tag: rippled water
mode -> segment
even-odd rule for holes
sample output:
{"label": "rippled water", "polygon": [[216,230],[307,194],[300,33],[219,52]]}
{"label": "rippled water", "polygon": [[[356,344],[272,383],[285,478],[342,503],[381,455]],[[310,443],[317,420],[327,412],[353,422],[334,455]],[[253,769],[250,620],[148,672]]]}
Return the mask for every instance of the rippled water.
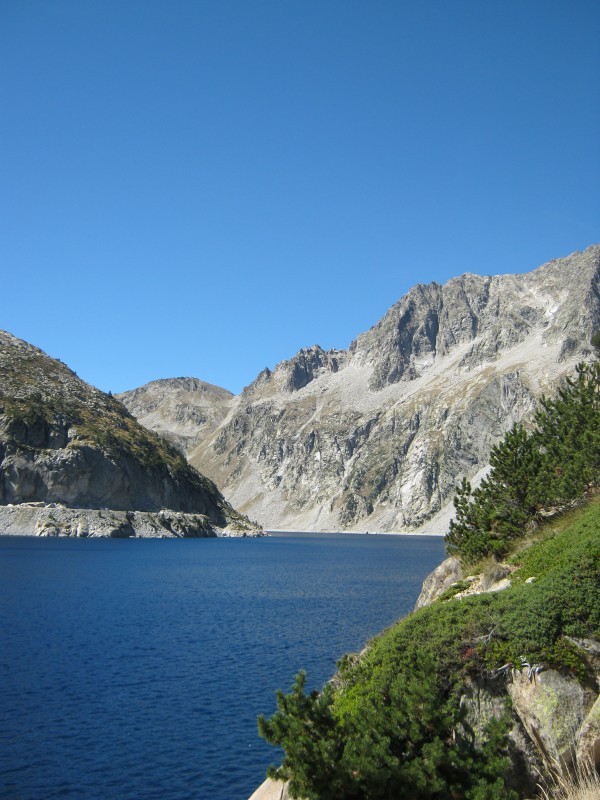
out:
{"label": "rippled water", "polygon": [[337,657],[358,649],[371,636],[411,609],[423,578],[443,557],[443,541],[437,537],[401,537],[301,534],[260,539],[126,540],[49,539],[0,537],[0,797],[25,800],[130,798],[134,800],[246,800],[263,778],[266,768],[278,755],[256,735],[256,715],[273,712],[275,688],[289,689],[297,669],[306,668],[310,685],[319,686],[333,674]]}

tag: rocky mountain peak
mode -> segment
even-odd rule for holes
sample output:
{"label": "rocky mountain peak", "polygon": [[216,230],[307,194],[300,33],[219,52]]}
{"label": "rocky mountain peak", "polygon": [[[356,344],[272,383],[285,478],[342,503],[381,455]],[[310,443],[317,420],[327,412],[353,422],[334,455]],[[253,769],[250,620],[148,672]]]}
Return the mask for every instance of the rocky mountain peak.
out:
{"label": "rocky mountain peak", "polygon": [[213,430],[227,414],[234,396],[227,390],[196,378],[181,377],[155,380],[143,386],[117,395],[139,422],[158,433],[183,453],[190,451],[201,439],[206,428]]}
{"label": "rocky mountain peak", "polygon": [[325,351],[316,345],[264,372],[231,403],[227,413],[213,430],[207,424],[189,459],[218,483],[235,505],[267,527],[313,530],[365,529],[376,530],[404,530],[418,528],[449,507],[456,483],[464,476],[475,478],[485,466],[490,447],[517,421],[532,413],[540,393],[552,391],[580,360],[590,356],[590,337],[600,326],[600,245],[548,263],[528,273],[485,276],[467,273],[445,283],[418,284],[399,300],[375,326],[355,339],[348,351]]}
{"label": "rocky mountain peak", "polygon": [[272,372],[267,368],[242,392],[246,398],[264,393],[272,395],[279,392],[289,394],[302,389],[318,377],[326,374],[338,372],[346,363],[347,355],[346,351],[332,349],[327,352],[317,344],[303,349],[290,359],[280,362]]}
{"label": "rocky mountain peak", "polygon": [[418,379],[435,365],[437,359],[447,357],[466,344],[477,342],[464,356],[461,363],[463,368],[471,368],[494,359],[497,353],[524,342],[534,331],[540,332],[545,343],[564,341],[566,331],[570,331],[570,338],[589,341],[594,320],[598,319],[598,281],[600,265],[600,246],[593,246],[584,252],[551,262],[527,274],[484,277],[468,273],[450,280],[443,287],[436,283],[416,286],[387,312],[383,319],[351,345],[350,351],[361,363],[370,365],[373,370],[369,383],[371,390],[377,391],[390,384]]}

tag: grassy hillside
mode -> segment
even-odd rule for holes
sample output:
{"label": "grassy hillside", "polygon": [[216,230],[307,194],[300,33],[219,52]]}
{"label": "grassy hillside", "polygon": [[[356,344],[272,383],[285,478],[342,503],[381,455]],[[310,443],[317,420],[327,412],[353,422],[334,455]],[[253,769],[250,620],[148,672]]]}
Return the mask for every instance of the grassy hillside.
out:
{"label": "grassy hillside", "polygon": [[580,638],[600,636],[600,501],[597,497],[589,506],[541,530],[533,542],[507,560],[517,568],[511,576],[512,585],[502,592],[481,594],[460,598],[446,597],[402,620],[375,640],[359,663],[341,669],[346,688],[337,702],[341,708],[349,708],[379,677],[383,670],[402,672],[411,667],[416,650],[434,662],[438,671],[451,683],[460,683],[465,674],[484,674],[507,663],[519,668],[522,659],[581,674],[582,664],[577,648],[565,636]]}
{"label": "grassy hillside", "polygon": [[289,695],[278,694],[278,712],[269,720],[261,719],[260,728],[264,737],[286,750],[282,768],[270,774],[292,780],[292,790],[309,800],[340,798],[460,798],[508,800],[519,796],[508,780],[507,741],[508,717],[489,726],[483,747],[457,735],[462,719],[460,696],[468,679],[507,680],[510,668],[521,668],[523,661],[543,669],[553,668],[595,685],[583,652],[572,640],[600,636],[600,499],[595,498],[588,506],[540,529],[507,560],[514,569],[511,587],[502,592],[455,598],[451,591],[430,606],[408,616],[374,639],[360,657],[346,656],[341,660],[335,681],[318,694],[304,695],[302,675]]}

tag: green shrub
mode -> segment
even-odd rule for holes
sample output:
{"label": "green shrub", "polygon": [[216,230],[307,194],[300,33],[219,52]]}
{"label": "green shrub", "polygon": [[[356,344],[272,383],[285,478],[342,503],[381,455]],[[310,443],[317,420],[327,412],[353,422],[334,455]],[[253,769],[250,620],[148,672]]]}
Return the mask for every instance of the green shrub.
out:
{"label": "green shrub", "polygon": [[299,674],[289,695],[277,694],[278,710],[269,721],[259,717],[259,732],[269,743],[284,747],[285,754],[282,766],[268,771],[271,777],[290,781],[290,791],[294,796],[314,800],[386,800],[396,797],[409,797],[413,800],[444,800],[449,797],[470,800],[512,800],[518,796],[505,785],[504,776],[508,764],[504,739],[507,728],[507,720],[495,720],[488,726],[486,745],[480,750],[453,735],[462,716],[461,708],[453,701],[446,682],[436,670],[436,664],[429,654],[417,653],[411,659],[411,668],[400,680],[392,664],[382,663],[368,684],[355,684],[353,696],[337,698],[330,683],[321,693],[304,694],[304,673]]}
{"label": "green shrub", "polygon": [[474,800],[506,800],[517,796],[506,783],[506,719],[492,722],[480,749],[454,735],[462,715],[460,700],[466,676],[502,679],[508,668],[522,669],[524,662],[534,667],[559,669],[586,679],[586,664],[578,647],[566,637],[600,636],[600,502],[595,502],[562,530],[552,529],[554,536],[540,540],[518,555],[519,565],[511,577],[513,585],[502,592],[441,600],[406,617],[373,640],[362,655],[340,659],[337,679],[320,693],[304,694],[304,675],[298,678],[290,695],[278,692],[278,710],[269,721],[262,717],[258,728],[267,741],[284,749],[284,763],[270,775],[292,780],[292,793],[310,800],[386,800],[393,797],[442,800],[453,797]]}

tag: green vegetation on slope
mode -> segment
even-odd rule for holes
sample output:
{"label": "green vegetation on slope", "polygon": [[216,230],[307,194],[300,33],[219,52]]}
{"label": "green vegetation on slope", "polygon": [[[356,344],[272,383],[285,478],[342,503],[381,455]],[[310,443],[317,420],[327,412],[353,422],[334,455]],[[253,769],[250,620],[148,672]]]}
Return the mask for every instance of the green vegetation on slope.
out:
{"label": "green vegetation on slope", "polygon": [[376,638],[359,658],[346,657],[339,663],[339,675],[320,693],[304,694],[303,675],[298,677],[290,695],[278,694],[278,710],[270,720],[260,718],[260,733],[271,743],[285,748],[283,766],[269,774],[292,780],[292,792],[309,800],[352,798],[370,800],[407,796],[415,799],[478,798],[506,800],[517,796],[507,784],[502,722],[493,725],[483,750],[456,734],[461,718],[460,691],[466,677],[494,676],[505,663],[518,668],[522,661],[557,668],[586,679],[581,651],[568,637],[582,638],[600,635],[600,500],[596,500],[563,530],[557,525],[543,532],[545,538],[513,558],[518,567],[512,576],[512,587],[502,592],[439,601],[407,617]]}
{"label": "green vegetation on slope", "polygon": [[[216,491],[211,483],[190,466],[182,455],[158,435],[140,426],[123,405],[111,396],[86,386],[65,366],[33,350],[20,352],[20,357],[9,366],[4,364],[0,370],[0,410],[6,419],[5,428],[8,440],[12,439],[21,446],[32,447],[37,439],[42,445],[48,432],[67,423],[75,429],[77,435],[68,443],[69,448],[89,445],[99,448],[115,459],[126,452],[147,469],[166,467],[176,481],[189,481],[203,491]],[[17,393],[10,388],[14,380],[18,380],[19,386]]]}
{"label": "green vegetation on slope", "polygon": [[594,499],[587,507],[530,530],[543,508],[564,507],[597,481],[597,466],[600,368],[580,366],[577,380],[570,382],[554,401],[544,401],[534,434],[515,427],[493,453],[492,470],[481,492],[468,498],[466,490],[457,496],[458,521],[448,538],[451,549],[469,563],[487,556],[512,554],[511,587],[501,592],[454,598],[449,594],[396,624],[374,640],[360,657],[344,656],[335,680],[321,692],[305,693],[303,672],[298,676],[290,694],[277,693],[278,709],[270,719],[259,718],[259,732],[270,743],[284,748],[282,767],[270,769],[270,776],[290,780],[292,795],[310,800],[380,800],[406,796],[414,800],[511,800],[520,796],[510,773],[506,737],[509,715],[489,723],[482,744],[465,733],[460,697],[469,678],[504,682],[510,669],[520,669],[524,661],[543,669],[552,667],[590,681],[583,653],[573,639],[600,636],[600,499]]}
{"label": "green vegetation on slope", "polygon": [[523,536],[526,529],[535,525],[547,514],[567,507],[587,490],[597,486],[600,473],[600,363],[578,365],[576,379],[569,380],[553,399],[543,398],[534,420],[534,428],[530,433],[521,425],[516,425],[490,453],[490,473],[474,491],[464,479],[455,496],[456,518],[451,522],[447,542],[448,553],[459,557],[463,563],[474,563],[487,556],[502,557],[510,551],[515,541]]}

